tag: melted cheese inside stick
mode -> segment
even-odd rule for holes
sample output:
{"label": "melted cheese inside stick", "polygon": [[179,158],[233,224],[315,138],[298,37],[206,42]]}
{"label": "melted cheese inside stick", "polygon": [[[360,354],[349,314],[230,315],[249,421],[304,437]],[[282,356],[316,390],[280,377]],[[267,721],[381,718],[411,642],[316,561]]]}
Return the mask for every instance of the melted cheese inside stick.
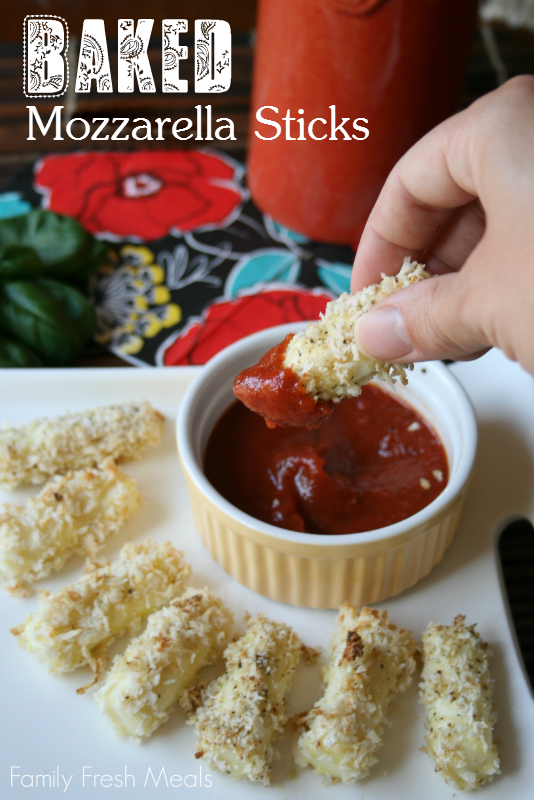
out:
{"label": "melted cheese inside stick", "polygon": [[426,750],[436,763],[436,769],[451,787],[464,791],[478,788],[500,772],[498,754],[493,739],[494,717],[492,709],[492,680],[489,672],[487,646],[471,626],[465,625],[465,616],[458,615],[450,626],[430,624],[422,636],[424,665],[420,686],[421,698],[426,710]]}
{"label": "melted cheese inside stick", "polygon": [[194,720],[197,737],[197,757],[204,756],[210,766],[236,778],[269,785],[271,761],[276,754],[271,742],[281,732],[286,721],[284,698],[293,680],[295,671],[301,656],[302,647],[298,638],[287,625],[269,620],[260,614],[247,622],[247,631],[239,640],[229,645],[225,651],[226,673],[209,685],[204,698],[204,705],[198,708]]}
{"label": "melted cheese inside stick", "polygon": [[172,601],[170,605],[151,615],[145,631],[129,645],[124,653],[116,657],[103,685],[95,696],[99,708],[119,736],[127,736],[137,740],[150,735],[166,720],[184,692],[202,668],[212,661],[227,641],[232,623],[232,615],[223,605],[221,600],[215,597],[206,589],[189,588],[180,598]]}
{"label": "melted cheese inside stick", "polygon": [[112,641],[127,632],[133,632],[139,628],[141,621],[181,594],[191,569],[179,552],[168,542],[156,543],[147,540],[139,544],[128,543],[121,550],[118,559],[104,566],[99,566],[81,577],[77,582],[52,595],[44,591],[39,592],[40,609],[29,616],[24,623],[11,631],[19,637],[19,645],[33,654],[46,665],[51,674],[68,672],[86,664],[91,664],[97,680],[105,661],[105,654]]}
{"label": "melted cheese inside stick", "polygon": [[298,739],[295,756],[299,767],[312,766],[317,773],[349,783],[366,776],[370,768],[377,760],[375,752],[380,745],[383,727],[389,702],[395,693],[404,691],[410,684],[415,667],[416,644],[410,632],[398,629],[390,623],[386,612],[363,607],[359,612],[346,602],[340,610],[330,648],[330,661],[324,672],[326,692],[302,722],[308,728]]}

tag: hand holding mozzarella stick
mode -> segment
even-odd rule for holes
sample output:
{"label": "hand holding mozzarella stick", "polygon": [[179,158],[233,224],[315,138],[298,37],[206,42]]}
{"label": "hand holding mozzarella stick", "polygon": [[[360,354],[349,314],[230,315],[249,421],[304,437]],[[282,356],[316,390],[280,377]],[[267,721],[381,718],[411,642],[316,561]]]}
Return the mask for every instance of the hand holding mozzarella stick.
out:
{"label": "hand holding mozzarella stick", "polygon": [[475,102],[471,107],[442,123],[412,147],[392,170],[368,220],[355,259],[352,278],[353,293],[380,279],[381,273],[396,274],[400,260],[408,253],[439,278],[418,283],[388,297],[356,322],[355,337],[359,349],[374,359],[389,362],[407,362],[443,358],[467,360],[477,357],[494,345],[534,375],[534,291],[534,220],[534,76],[520,76]]}

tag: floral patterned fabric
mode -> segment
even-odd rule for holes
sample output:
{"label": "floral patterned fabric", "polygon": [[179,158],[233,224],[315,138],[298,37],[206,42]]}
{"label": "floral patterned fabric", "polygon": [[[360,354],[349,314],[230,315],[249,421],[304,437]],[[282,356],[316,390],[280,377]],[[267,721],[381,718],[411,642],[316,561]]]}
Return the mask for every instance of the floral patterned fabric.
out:
{"label": "floral patterned fabric", "polygon": [[242,190],[234,179],[236,172],[232,166],[217,156],[201,152],[158,151],[120,154],[91,152],[47,157],[36,166],[34,186],[45,195],[47,208],[58,213],[74,216],[88,231],[103,238],[155,240],[168,235],[211,227],[224,227],[241,204]]}
{"label": "floral patterned fabric", "polygon": [[98,315],[98,341],[115,353],[137,364],[168,366],[203,364],[227,345],[251,333],[286,322],[316,318],[330,299],[349,289],[353,254],[349,248],[319,244],[291,231],[260,212],[247,195],[244,167],[226,155],[213,151],[143,151],[132,153],[87,152],[45,157],[16,178],[5,194],[0,196],[0,212],[13,216],[35,205],[75,217],[89,231],[109,244],[109,259],[91,279],[89,290]]}

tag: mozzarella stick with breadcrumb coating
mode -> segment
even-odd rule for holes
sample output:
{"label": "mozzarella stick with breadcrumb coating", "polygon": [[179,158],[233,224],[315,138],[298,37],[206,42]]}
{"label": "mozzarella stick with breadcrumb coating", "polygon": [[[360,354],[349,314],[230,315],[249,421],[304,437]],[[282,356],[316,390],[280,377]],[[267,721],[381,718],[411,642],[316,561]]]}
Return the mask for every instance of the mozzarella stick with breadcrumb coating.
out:
{"label": "mozzarella stick with breadcrumb coating", "polygon": [[[318,321],[310,323],[307,328],[287,337],[286,341],[267,353],[258,364],[242,371],[234,381],[234,393],[248,407],[272,423],[312,428],[319,426],[332,410],[333,405],[345,399],[361,394],[362,386],[375,377],[394,387],[396,379],[407,384],[406,371],[413,368],[413,364],[385,363],[368,357],[358,349],[353,329],[357,320],[379,302],[398,290],[430,277],[422,265],[406,257],[397,276],[382,275],[382,281],[353,294],[344,293],[327,304]],[[289,389],[288,371],[296,378],[298,390],[294,398]],[[300,398],[303,391],[316,405],[302,406]],[[274,382],[272,378],[273,364],[278,370],[279,358],[283,370]]]}
{"label": "mozzarella stick with breadcrumb coating", "polygon": [[182,596],[149,617],[146,630],[129,644],[124,654],[116,656],[104,683],[95,696],[100,711],[107,718],[116,734],[138,740],[151,735],[169,716],[184,692],[204,666],[210,663],[227,643],[233,620],[232,614],[224,606],[221,600],[215,597],[206,589],[189,588]]}
{"label": "mozzarella stick with breadcrumb coating", "polygon": [[87,664],[91,666],[97,681],[106,662],[106,653],[111,641],[128,632],[134,632],[139,628],[141,621],[182,594],[190,569],[183,557],[169,542],[158,543],[148,540],[138,544],[128,543],[121,549],[118,559],[102,566],[97,564],[75,583],[52,595],[43,590],[39,594],[39,610],[29,615],[26,622],[11,631],[18,636],[19,645],[42,661],[51,673],[65,673]]}
{"label": "mozzarella stick with breadcrumb coating", "polygon": [[23,581],[29,583],[41,579],[62,568],[66,561],[76,553],[93,557],[109,536],[117,532],[125,521],[138,509],[140,498],[135,481],[121,470],[111,459],[98,468],[81,470],[54,477],[37,496],[30,499],[25,506],[5,504],[0,514],[0,576],[16,582],[9,587],[15,594],[24,587]]}
{"label": "mozzarella stick with breadcrumb coating", "polygon": [[364,778],[377,760],[375,753],[380,744],[388,707],[393,694],[407,690],[416,666],[417,645],[411,633],[404,629],[400,630],[390,623],[387,612],[362,607],[360,611],[346,603],[341,606],[330,648],[330,659],[323,675],[326,688],[323,696],[299,723],[307,728],[300,736],[296,745],[295,758],[299,767],[312,766],[317,773],[348,783]]}
{"label": "mozzarella stick with breadcrumb coating", "polygon": [[295,633],[284,623],[274,622],[260,614],[247,622],[247,631],[242,637],[228,646],[225,652],[226,673],[210,684],[203,697],[204,704],[198,708],[193,719],[197,736],[196,756],[205,758],[210,767],[229,774],[236,778],[269,785],[271,761],[277,754],[272,745],[274,739],[283,729],[286,719],[284,698],[292,682],[301,654],[301,644]]}
{"label": "mozzarella stick with breadcrumb coating", "polygon": [[396,376],[405,384],[407,364],[396,365],[379,362],[366,356],[358,350],[354,337],[354,324],[361,315],[367,312],[377,303],[398,290],[429,277],[423,266],[406,257],[397,276],[383,276],[380,283],[371,285],[354,294],[344,293],[334,300],[327,304],[325,312],[317,322],[310,323],[308,328],[296,334],[290,342],[286,352],[284,364],[299,377],[307,393],[313,398],[336,402],[346,397],[359,395],[363,384],[376,377],[392,384]]}
{"label": "mozzarella stick with breadcrumb coating", "polygon": [[109,457],[118,462],[137,459],[149,445],[156,446],[162,437],[164,417],[145,401],[98,407],[81,412],[69,413],[51,419],[41,418],[24,425],[1,425],[0,430],[0,485],[11,488],[21,484],[38,484],[59,473],[98,466]]}
{"label": "mozzarella stick with breadcrumb coating", "polygon": [[495,722],[492,706],[492,681],[489,670],[487,646],[472,626],[465,625],[465,616],[458,615],[450,626],[430,623],[422,637],[424,664],[420,683],[421,697],[426,713],[426,751],[435,761],[436,769],[450,786],[465,791],[477,789],[500,773],[498,752],[492,736]]}

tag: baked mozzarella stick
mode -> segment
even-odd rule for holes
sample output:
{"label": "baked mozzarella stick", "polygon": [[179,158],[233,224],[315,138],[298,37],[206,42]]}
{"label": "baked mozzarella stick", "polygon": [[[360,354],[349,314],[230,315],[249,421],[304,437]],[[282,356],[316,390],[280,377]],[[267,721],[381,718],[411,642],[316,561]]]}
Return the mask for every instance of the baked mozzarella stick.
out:
{"label": "baked mozzarella stick", "polygon": [[360,395],[362,386],[375,376],[391,384],[397,375],[406,384],[406,364],[389,364],[370,359],[358,350],[354,337],[354,324],[359,317],[368,311],[377,303],[396,291],[430,276],[422,265],[406,257],[397,276],[382,276],[382,281],[353,294],[344,293],[327,304],[325,312],[318,321],[310,324],[308,328],[295,334],[287,348],[284,364],[299,377],[308,395],[315,399],[336,402],[347,397]]}
{"label": "baked mozzarella stick", "polygon": [[150,445],[156,446],[162,437],[164,417],[145,401],[99,407],[82,412],[70,413],[51,419],[42,418],[25,425],[3,425],[0,429],[0,484],[9,488],[22,484],[38,484],[59,473],[98,466],[108,457],[118,462],[135,459]]}
{"label": "baked mozzarella stick", "polygon": [[465,625],[465,616],[458,615],[450,626],[431,623],[422,636],[424,666],[420,685],[421,697],[426,713],[426,751],[436,762],[435,768],[453,788],[466,791],[476,789],[500,773],[498,752],[493,740],[494,718],[492,707],[492,681],[489,671],[487,646],[472,626]]}
{"label": "baked mozzarella stick", "polygon": [[210,663],[222,649],[228,640],[233,619],[231,612],[224,607],[221,600],[215,597],[206,589],[189,588],[180,598],[174,600],[166,607],[150,616],[146,630],[128,646],[125,653],[116,657],[103,685],[95,696],[100,710],[108,720],[117,735],[130,737],[136,740],[149,736],[167,719],[184,692],[204,666]]}
{"label": "baked mozzarella stick", "polygon": [[0,575],[6,579],[17,582],[11,587],[14,592],[20,587],[18,581],[31,582],[43,578],[60,569],[71,556],[76,553],[93,556],[109,536],[117,532],[125,521],[138,509],[140,497],[134,480],[117,467],[113,461],[109,460],[102,467],[76,471],[53,478],[37,496],[30,499],[25,506],[5,504],[0,514]]}
{"label": "baked mozzarella stick", "polygon": [[296,745],[295,759],[299,767],[312,766],[317,773],[349,783],[365,777],[377,760],[375,753],[380,744],[388,706],[393,695],[406,689],[410,684],[416,665],[417,646],[410,632],[392,625],[385,610],[379,611],[364,607],[358,611],[346,602],[340,609],[330,648],[330,659],[323,676],[326,686],[324,695],[300,722],[307,728],[300,736]]}
{"label": "baked mozzarella stick", "polygon": [[25,623],[11,630],[18,637],[19,645],[33,654],[46,665],[50,673],[65,673],[87,664],[92,667],[96,683],[106,662],[106,653],[111,641],[128,632],[134,632],[139,628],[141,621],[182,594],[191,569],[182,556],[169,542],[158,543],[148,540],[139,544],[128,543],[121,550],[117,560],[102,566],[96,565],[76,582],[53,595],[43,590],[39,594],[40,607],[38,611],[29,615]]}
{"label": "baked mozzarella stick", "polygon": [[274,622],[261,615],[247,621],[247,631],[242,637],[228,646],[225,651],[226,673],[210,684],[203,696],[204,704],[198,708],[193,719],[197,736],[196,756],[205,758],[210,767],[227,773],[236,778],[269,785],[271,760],[277,755],[272,745],[274,739],[283,729],[286,719],[284,698],[292,682],[301,654],[301,644],[295,633],[284,623]]}
{"label": "baked mozzarella stick", "polygon": [[406,383],[406,369],[412,369],[414,365],[378,362],[359,351],[354,338],[354,325],[359,317],[394,292],[429,277],[423,266],[406,257],[397,276],[382,276],[382,280],[354,294],[344,293],[326,305],[326,309],[318,321],[310,323],[306,329],[287,337],[285,341],[268,352],[256,365],[241,372],[234,381],[234,393],[248,407],[272,423],[302,427],[317,428],[332,411],[333,405],[346,398],[358,396],[363,385],[375,377],[394,385],[397,378]]}

